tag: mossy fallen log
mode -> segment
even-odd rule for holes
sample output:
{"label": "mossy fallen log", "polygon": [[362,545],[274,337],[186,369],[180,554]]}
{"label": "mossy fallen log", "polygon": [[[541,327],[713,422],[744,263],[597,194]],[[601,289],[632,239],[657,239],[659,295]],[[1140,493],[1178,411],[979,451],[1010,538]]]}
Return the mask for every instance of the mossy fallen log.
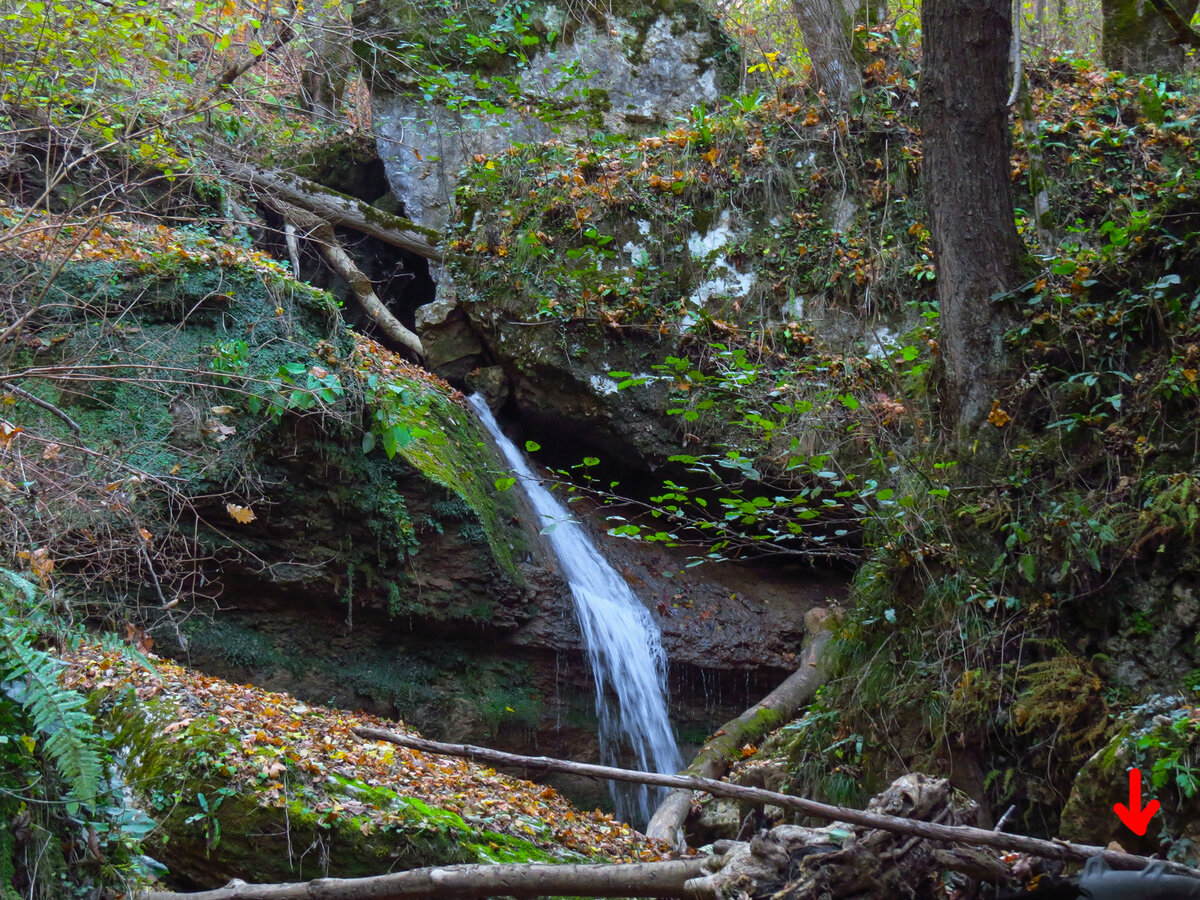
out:
{"label": "mossy fallen log", "polygon": [[[812,817],[924,840],[1021,852],[1040,859],[1082,862],[1098,857],[1118,870],[1141,870],[1153,862],[1149,858],[1107,848],[994,831],[967,825],[947,825],[940,819],[928,821],[874,811],[878,807],[874,802],[865,810],[842,807],[763,789],[692,776],[652,773],[543,757],[524,756],[475,746],[440,743],[371,727],[354,727],[351,732],[361,738],[388,742],[427,753],[449,755],[492,764],[564,772],[619,781],[701,791],[750,803],[771,805]],[[1200,870],[1171,861],[1164,863],[1164,872],[1200,879]],[[903,779],[898,779],[889,790],[894,790]]]}
{"label": "mossy fallen log", "polygon": [[437,245],[441,236],[433,230],[424,228],[402,217],[390,214],[367,203],[288,172],[271,169],[218,152],[213,152],[212,159],[223,173],[236,181],[283,201],[305,208],[331,224],[348,227],[435,262],[443,260]]}

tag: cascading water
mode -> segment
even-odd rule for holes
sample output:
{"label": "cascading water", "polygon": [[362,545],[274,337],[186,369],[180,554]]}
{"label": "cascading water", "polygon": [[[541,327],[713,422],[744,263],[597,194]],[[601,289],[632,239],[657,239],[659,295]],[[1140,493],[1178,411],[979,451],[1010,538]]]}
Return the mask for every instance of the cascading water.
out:
{"label": "cascading water", "polygon": [[[508,462],[547,534],[570,589],[593,674],[601,751],[605,763],[664,773],[677,773],[682,761],[668,721],[665,685],[666,660],[657,626],[624,580],[603,557],[563,504],[542,486],[522,453],[501,431],[485,400],[477,394],[467,398]],[[651,801],[659,795],[646,786],[612,784],[617,816],[644,826],[652,812]]]}

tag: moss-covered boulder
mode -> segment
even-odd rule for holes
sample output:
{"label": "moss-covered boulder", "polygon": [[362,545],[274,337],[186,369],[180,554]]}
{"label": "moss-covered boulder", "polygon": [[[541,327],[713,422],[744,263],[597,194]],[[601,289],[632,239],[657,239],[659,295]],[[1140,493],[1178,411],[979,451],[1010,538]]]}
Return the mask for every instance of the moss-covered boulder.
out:
{"label": "moss-covered boulder", "polygon": [[[917,135],[892,107],[904,105],[905,94],[879,98],[844,136],[846,124],[822,112],[815,97],[758,95],[651,136],[590,146],[555,141],[515,148],[470,162],[463,176],[448,268],[458,305],[490,354],[503,366],[522,414],[544,425],[581,430],[624,460],[655,469],[673,456],[736,444],[760,460],[787,456],[792,437],[811,447],[813,428],[834,424],[847,408],[837,397],[864,384],[873,365],[883,371],[917,321],[918,302],[931,298],[928,237],[916,189]],[[772,408],[797,422],[794,432],[780,426],[764,437],[739,420],[738,396],[765,417]],[[870,167],[848,172],[830,149],[847,140]],[[881,48],[876,67],[901,77],[899,63]]]}
{"label": "moss-covered boulder", "polygon": [[[286,592],[293,601],[316,597],[381,608],[395,615],[510,623],[520,616],[524,579],[517,566],[531,550],[526,532],[509,524],[519,511],[512,496],[496,491],[492,482],[503,470],[476,421],[451,388],[347,330],[330,295],[293,280],[265,256],[203,234],[114,223],[99,228],[83,250],[60,262],[5,259],[0,277],[10,288],[34,286],[42,298],[25,325],[25,341],[13,364],[30,373],[12,399],[11,418],[33,438],[59,444],[41,457],[44,492],[92,461],[113,496],[110,503],[78,504],[42,536],[52,559],[67,557],[62,532],[76,525],[98,541],[101,526],[113,532],[123,520],[136,552],[176,540],[190,543],[188,558],[151,576],[145,565],[108,573],[87,587],[135,606],[197,592],[199,577],[226,591]],[[65,446],[77,429],[89,452],[76,454]],[[37,503],[29,489],[14,496],[17,505]],[[77,564],[82,577],[96,561],[85,557]]]}
{"label": "moss-covered boulder", "polygon": [[468,2],[449,12],[446,7],[387,0],[357,4],[354,21],[372,37],[359,48],[371,80],[374,124],[390,184],[412,220],[440,230],[446,223],[459,171],[477,154],[494,154],[515,143],[546,140],[556,135],[586,136],[597,130],[619,132],[660,127],[697,106],[710,105],[737,86],[732,44],[703,6],[693,0],[658,0],[649,4],[617,4],[601,8],[540,0],[531,4]]}
{"label": "moss-covered boulder", "polygon": [[147,630],[159,646],[221,667],[315,673],[325,665],[334,681],[353,686],[344,702],[359,703],[358,688],[392,712],[405,693],[382,688],[411,681],[394,645],[371,650],[382,637],[422,625],[442,636],[510,633],[559,594],[513,493],[496,490],[495,480],[506,473],[473,415],[450,386],[347,329],[331,296],[290,278],[278,263],[226,236],[112,220],[92,229],[43,223],[76,243],[66,258],[48,256],[38,244],[0,260],[0,287],[23,319],[22,338],[6,345],[8,380],[4,517],[25,536],[12,565],[55,575],[95,619]]}
{"label": "moss-covered boulder", "polygon": [[467,862],[577,861],[589,858],[656,858],[662,848],[605,815],[579,812],[550,789],[507,777],[462,760],[429,757],[388,744],[361,741],[350,732],[355,726],[398,727],[379,720],[305,704],[289,696],[229,683],[158,661],[148,668],[118,653],[87,647],[70,656],[66,683],[86,693],[107,734],[129,795],[160,823],[147,848],[168,867],[170,881],[176,888],[212,888],[234,877],[257,882],[293,881],[322,876],[354,877],[422,866]]}
{"label": "moss-covered boulder", "polygon": [[[1103,845],[1115,840],[1131,852],[1149,855],[1166,847],[1171,857],[1195,865],[1200,858],[1200,812],[1196,806],[1200,790],[1200,773],[1194,765],[1200,745],[1200,708],[1183,698],[1156,695],[1126,714],[1117,734],[1089,759],[1077,775],[1061,819],[1060,833],[1066,839]],[[1135,767],[1140,771],[1143,806],[1156,799],[1161,805],[1144,836],[1135,835],[1119,821],[1113,812],[1113,803],[1129,801],[1129,771]]]}

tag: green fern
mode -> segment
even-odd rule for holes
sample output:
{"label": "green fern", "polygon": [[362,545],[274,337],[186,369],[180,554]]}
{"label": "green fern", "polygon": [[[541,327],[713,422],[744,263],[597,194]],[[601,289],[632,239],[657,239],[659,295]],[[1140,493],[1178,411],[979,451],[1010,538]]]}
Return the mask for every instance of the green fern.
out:
{"label": "green fern", "polygon": [[93,718],[86,710],[83,696],[62,686],[58,678],[62,663],[51,655],[35,647],[28,617],[36,597],[36,589],[15,573],[0,568],[0,613],[0,684],[8,697],[19,705],[32,720],[34,729],[40,735],[42,752],[53,764],[68,787],[73,800],[89,804],[93,802],[101,786],[103,771],[101,756],[93,736]]}

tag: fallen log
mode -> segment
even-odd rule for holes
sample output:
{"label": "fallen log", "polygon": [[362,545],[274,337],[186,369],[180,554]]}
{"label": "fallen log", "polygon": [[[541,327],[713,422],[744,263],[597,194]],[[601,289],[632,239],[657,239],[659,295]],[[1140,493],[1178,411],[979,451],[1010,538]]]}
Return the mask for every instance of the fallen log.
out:
{"label": "fallen log", "polygon": [[442,261],[442,254],[436,245],[439,235],[402,217],[391,215],[364,202],[288,172],[266,168],[247,161],[236,159],[226,153],[213,150],[210,156],[221,171],[232,179],[267,195],[308,210],[327,222],[353,229],[436,262]]}
{"label": "fallen log", "polygon": [[[680,774],[719,780],[741,755],[741,747],[760,739],[780,725],[800,707],[809,702],[826,677],[819,658],[831,635],[831,613],[823,608],[813,608],[805,617],[807,635],[799,668],[766,697],[720,728],[705,744],[691,764]],[[658,806],[646,829],[647,836],[667,841],[677,847],[685,847],[684,824],[691,807],[692,790],[679,789],[670,792]]]}
{"label": "fallen log", "polygon": [[536,864],[458,865],[426,868],[363,878],[324,878],[306,882],[275,884],[251,884],[236,879],[222,888],[188,894],[148,891],[135,894],[136,900],[242,900],[396,900],[472,900],[494,896],[523,897],[558,896],[682,898],[704,900],[716,894],[695,892],[685,887],[687,882],[704,874],[710,857],[649,863],[617,864]]}
{"label": "fallen log", "polygon": [[[839,822],[940,842],[990,847],[999,850],[1021,852],[1035,857],[1070,862],[1084,862],[1095,857],[1103,858],[1113,869],[1140,870],[1153,862],[1149,858],[1093,845],[1078,844],[1059,839],[1048,840],[966,826],[952,826],[836,806],[760,788],[732,784],[708,778],[644,772],[550,758],[519,755],[476,746],[440,743],[377,728],[355,727],[352,732],[363,739],[384,741],[428,753],[453,756],[496,765],[558,771],[590,777],[705,792],[754,804],[772,805],[824,820]],[[1165,871],[1200,879],[1200,870],[1173,862],[1165,862]]]}
{"label": "fallen log", "polygon": [[419,337],[400,322],[375,293],[373,284],[339,243],[333,228],[330,224],[311,213],[286,203],[275,200],[270,203],[291,224],[304,230],[304,236],[316,244],[321,255],[332,270],[347,282],[362,309],[381,329],[389,338],[423,356],[424,351]]}

